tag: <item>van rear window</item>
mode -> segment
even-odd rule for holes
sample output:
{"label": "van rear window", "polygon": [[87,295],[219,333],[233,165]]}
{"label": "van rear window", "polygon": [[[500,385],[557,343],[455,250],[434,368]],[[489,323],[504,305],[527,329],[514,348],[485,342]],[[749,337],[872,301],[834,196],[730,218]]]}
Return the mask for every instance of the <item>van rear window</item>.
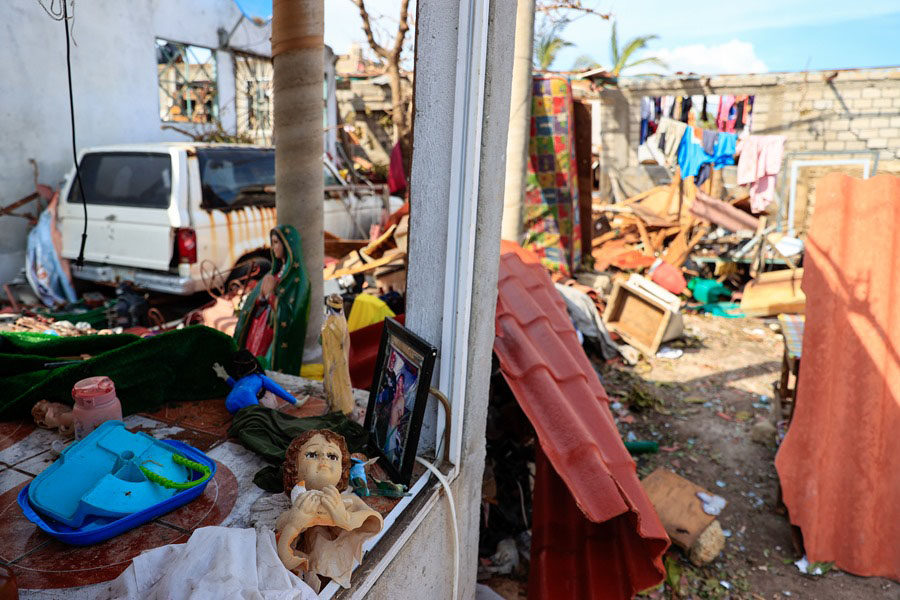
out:
{"label": "van rear window", "polygon": [[202,209],[225,209],[249,206],[275,206],[274,186],[275,182],[275,150],[260,149],[217,148],[197,148],[202,192]]}
{"label": "van rear window", "polygon": [[[90,153],[83,157],[79,166],[82,181],[88,204],[114,205],[145,208],[166,208],[170,205],[172,172],[170,155],[140,152]],[[74,180],[69,193],[69,203],[81,203],[80,187]]]}

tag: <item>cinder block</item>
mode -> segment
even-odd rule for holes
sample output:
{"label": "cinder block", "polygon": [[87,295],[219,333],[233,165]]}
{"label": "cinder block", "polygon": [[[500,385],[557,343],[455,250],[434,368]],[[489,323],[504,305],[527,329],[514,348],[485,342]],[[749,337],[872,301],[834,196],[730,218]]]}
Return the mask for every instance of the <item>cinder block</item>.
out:
{"label": "cinder block", "polygon": [[881,90],[876,87],[867,87],[862,89],[862,98],[868,98],[872,99],[881,97]]}
{"label": "cinder block", "polygon": [[823,134],[823,138],[826,142],[835,141],[837,140],[837,136],[839,132],[831,129],[827,129]]}
{"label": "cinder block", "polygon": [[887,147],[888,143],[887,139],[883,138],[873,138],[868,140],[866,143],[867,148],[872,149],[883,148]]}
{"label": "cinder block", "polygon": [[825,145],[825,150],[830,151],[838,151],[845,150],[845,142],[841,141],[828,141]]}
{"label": "cinder block", "polygon": [[856,100],[850,105],[853,110],[858,111],[862,109],[870,109],[872,106],[872,99],[860,99]]}
{"label": "cinder block", "polygon": [[820,140],[813,140],[805,144],[805,149],[809,151],[824,150],[826,145],[824,141]]}
{"label": "cinder block", "polygon": [[900,137],[900,128],[892,127],[887,127],[882,130],[882,136],[888,138],[891,142],[890,146],[900,146]]}
{"label": "cinder block", "polygon": [[841,98],[843,98],[845,101],[854,99],[858,99],[862,97],[862,92],[861,88],[844,88],[838,87],[838,92]]}
{"label": "cinder block", "polygon": [[816,110],[825,110],[831,108],[833,101],[824,99],[818,99],[813,101],[813,108]]}
{"label": "cinder block", "polygon": [[896,86],[890,87],[882,87],[881,90],[883,98],[895,98],[900,97],[900,87]]}
{"label": "cinder block", "polygon": [[888,127],[891,120],[887,117],[874,117],[869,120],[870,122],[870,127],[879,129]]}
{"label": "cinder block", "polygon": [[844,131],[850,128],[851,123],[850,119],[844,118],[839,118],[837,119],[830,119],[827,123],[827,128],[840,131]]}
{"label": "cinder block", "polygon": [[854,129],[850,129],[858,135],[859,139],[865,140],[872,139],[879,137],[880,131],[877,129],[860,129],[858,130]]}
{"label": "cinder block", "polygon": [[891,98],[880,98],[872,100],[872,104],[873,108],[879,109],[890,108],[892,107],[893,101]]}
{"label": "cinder block", "polygon": [[852,131],[857,131],[857,132],[868,129],[872,128],[871,118],[856,118],[848,122],[848,129]]}
{"label": "cinder block", "polygon": [[890,123],[889,123],[891,127],[900,127],[900,116],[896,116],[898,117],[891,117],[890,119]]}
{"label": "cinder block", "polygon": [[838,131],[836,140],[841,141],[854,141],[858,140],[858,136],[851,132],[847,131]]}
{"label": "cinder block", "polygon": [[863,141],[847,141],[845,144],[845,149],[849,151],[862,150],[866,149],[866,143]]}

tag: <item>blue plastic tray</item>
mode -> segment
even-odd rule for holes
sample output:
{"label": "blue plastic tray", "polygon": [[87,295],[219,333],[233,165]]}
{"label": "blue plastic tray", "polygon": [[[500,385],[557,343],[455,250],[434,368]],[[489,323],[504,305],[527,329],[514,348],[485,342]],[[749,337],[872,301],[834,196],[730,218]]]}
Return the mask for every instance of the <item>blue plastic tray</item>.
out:
{"label": "blue plastic tray", "polygon": [[[81,527],[73,528],[43,517],[33,510],[29,502],[29,485],[25,486],[18,495],[17,500],[26,518],[48,534],[65,543],[76,546],[85,546],[101,542],[121,534],[188,503],[202,494],[209,482],[215,477],[216,463],[203,453],[182,442],[174,440],[160,440],[170,446],[178,453],[193,461],[210,467],[211,474],[208,480],[199,485],[179,492],[167,499],[148,508],[118,519],[95,517],[88,517]],[[202,473],[193,473],[195,480],[203,477]]]}

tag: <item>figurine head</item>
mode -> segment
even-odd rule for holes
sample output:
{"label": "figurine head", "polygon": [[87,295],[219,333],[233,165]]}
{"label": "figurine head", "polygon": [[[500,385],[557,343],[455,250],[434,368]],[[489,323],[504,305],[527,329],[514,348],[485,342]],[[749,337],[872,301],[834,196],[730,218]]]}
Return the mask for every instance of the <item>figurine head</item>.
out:
{"label": "figurine head", "polygon": [[236,380],[252,374],[264,374],[264,371],[258,359],[247,349],[240,349],[232,355],[230,363],[226,369],[229,376]]}
{"label": "figurine head", "polygon": [[280,237],[273,232],[270,236],[271,248],[272,253],[278,260],[283,260],[285,255],[284,246],[282,242]]}
{"label": "figurine head", "polygon": [[303,433],[292,441],[285,454],[283,481],[285,493],[289,494],[295,485],[301,481],[305,481],[305,487],[309,490],[320,490],[329,485],[334,485],[339,491],[343,491],[348,487],[351,461],[349,451],[343,436],[329,430],[313,430]]}

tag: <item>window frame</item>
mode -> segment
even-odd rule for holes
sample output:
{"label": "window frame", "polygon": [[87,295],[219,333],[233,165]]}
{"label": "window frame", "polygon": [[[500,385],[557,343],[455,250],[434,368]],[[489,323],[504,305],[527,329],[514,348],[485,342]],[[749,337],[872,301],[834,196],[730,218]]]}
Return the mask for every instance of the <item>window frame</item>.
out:
{"label": "window frame", "polygon": [[[213,48],[191,43],[177,41],[160,37],[154,37],[154,49],[158,55],[160,48],[160,43],[166,45],[170,44],[179,46],[179,56],[187,56],[188,49],[197,48],[209,52],[213,68],[213,72],[210,80],[212,91],[212,101],[209,113],[203,112],[207,115],[207,120],[195,120],[194,115],[198,113],[193,110],[181,120],[171,118],[171,110],[177,101],[179,108],[177,85],[192,86],[196,83],[193,79],[187,80],[182,76],[179,82],[178,71],[171,61],[165,63],[166,69],[170,68],[174,69],[175,77],[170,80],[161,77],[165,69],[160,69],[163,65],[157,61],[157,71],[156,76],[159,101],[159,115],[161,123],[183,123],[191,125],[206,125],[218,122],[220,118],[220,112],[219,101],[220,97],[219,82],[220,73],[218,51]],[[171,83],[176,87],[176,91],[170,92],[164,87],[164,83]],[[165,110],[164,103],[167,98],[174,104]],[[198,63],[202,66],[201,72],[206,71],[204,63]],[[185,93],[181,92],[183,99]]]}

